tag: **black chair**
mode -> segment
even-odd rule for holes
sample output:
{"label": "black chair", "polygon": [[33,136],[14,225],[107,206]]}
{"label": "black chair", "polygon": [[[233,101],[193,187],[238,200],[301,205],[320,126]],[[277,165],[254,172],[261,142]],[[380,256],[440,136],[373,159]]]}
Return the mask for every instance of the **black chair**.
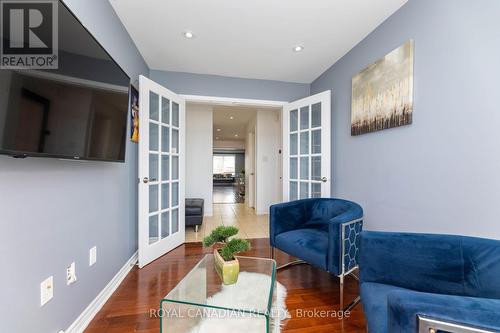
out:
{"label": "black chair", "polygon": [[202,225],[204,212],[204,199],[198,198],[185,198],[185,226],[195,226],[195,232],[198,232],[198,226]]}

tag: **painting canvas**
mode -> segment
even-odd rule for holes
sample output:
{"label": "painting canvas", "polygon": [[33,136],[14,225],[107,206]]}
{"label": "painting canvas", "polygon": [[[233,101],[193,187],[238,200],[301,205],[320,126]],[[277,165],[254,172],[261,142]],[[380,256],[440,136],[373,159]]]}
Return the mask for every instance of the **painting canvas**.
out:
{"label": "painting canvas", "polygon": [[138,91],[135,87],[131,85],[130,88],[130,100],[131,130],[131,135],[130,140],[133,142],[137,143],[139,139],[139,95]]}
{"label": "painting canvas", "polygon": [[414,43],[412,39],[391,52],[383,58],[372,64],[353,77],[352,82],[351,131],[352,136],[410,124],[412,121],[413,103],[413,58]]}

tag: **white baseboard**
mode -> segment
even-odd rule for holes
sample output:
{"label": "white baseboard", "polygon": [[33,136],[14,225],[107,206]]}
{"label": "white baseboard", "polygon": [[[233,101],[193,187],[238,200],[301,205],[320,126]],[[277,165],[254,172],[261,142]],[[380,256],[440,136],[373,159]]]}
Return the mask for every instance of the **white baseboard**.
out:
{"label": "white baseboard", "polygon": [[134,266],[138,259],[138,252],[136,251],[132,256],[112,279],[96,297],[79,316],[69,327],[64,333],[82,333],[87,327],[95,316],[118,287]]}

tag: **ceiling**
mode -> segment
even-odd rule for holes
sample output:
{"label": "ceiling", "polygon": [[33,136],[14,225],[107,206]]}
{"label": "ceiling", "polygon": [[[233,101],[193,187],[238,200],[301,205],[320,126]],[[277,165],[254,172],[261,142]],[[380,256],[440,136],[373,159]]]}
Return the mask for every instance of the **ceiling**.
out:
{"label": "ceiling", "polygon": [[[219,141],[244,141],[245,139],[246,128],[249,122],[255,117],[256,109],[247,107],[217,106],[213,107],[213,139]],[[220,132],[216,130],[220,128]],[[236,138],[235,134],[239,134]]]}
{"label": "ceiling", "polygon": [[[408,0],[399,0],[246,0],[109,0],[151,69],[198,73],[237,77],[274,80],[305,83],[310,83],[351,49]],[[192,31],[196,37],[188,39],[183,36],[183,31]],[[305,48],[300,52],[293,52],[293,46],[301,45]]]}

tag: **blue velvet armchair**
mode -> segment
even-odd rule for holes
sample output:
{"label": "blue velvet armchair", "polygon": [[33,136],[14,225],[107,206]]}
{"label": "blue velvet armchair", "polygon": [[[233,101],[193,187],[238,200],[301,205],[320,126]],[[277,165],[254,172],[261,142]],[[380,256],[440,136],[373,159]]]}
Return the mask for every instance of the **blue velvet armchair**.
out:
{"label": "blue velvet armchair", "polygon": [[[358,204],[346,200],[330,198],[312,198],[273,205],[270,209],[270,234],[271,254],[274,258],[274,247],[301,260],[300,263],[307,263],[334,274],[340,278],[340,291],[341,309],[344,309],[343,302],[343,288],[345,276],[352,273],[358,266],[360,235],[363,223],[363,210]],[[299,262],[293,262],[278,268],[284,267]],[[350,308],[356,303],[351,303]]]}
{"label": "blue velvet armchair", "polygon": [[368,333],[465,332],[500,332],[500,241],[460,236],[398,233],[370,232],[363,231],[361,235],[360,270],[361,300],[368,325]]}

